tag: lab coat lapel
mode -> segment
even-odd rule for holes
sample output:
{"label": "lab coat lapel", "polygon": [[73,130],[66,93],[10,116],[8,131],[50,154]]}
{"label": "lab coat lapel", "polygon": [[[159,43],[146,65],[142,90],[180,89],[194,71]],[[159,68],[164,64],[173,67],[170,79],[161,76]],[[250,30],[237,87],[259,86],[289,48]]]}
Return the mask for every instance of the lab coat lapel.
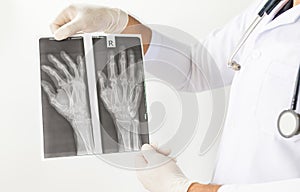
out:
{"label": "lab coat lapel", "polygon": [[290,24],[296,22],[300,17],[300,5],[297,6],[283,13],[276,18],[277,19],[272,20],[276,14],[275,12],[270,14],[269,16],[265,18],[265,25],[262,26],[260,32],[258,33],[262,33],[273,29],[281,26]]}

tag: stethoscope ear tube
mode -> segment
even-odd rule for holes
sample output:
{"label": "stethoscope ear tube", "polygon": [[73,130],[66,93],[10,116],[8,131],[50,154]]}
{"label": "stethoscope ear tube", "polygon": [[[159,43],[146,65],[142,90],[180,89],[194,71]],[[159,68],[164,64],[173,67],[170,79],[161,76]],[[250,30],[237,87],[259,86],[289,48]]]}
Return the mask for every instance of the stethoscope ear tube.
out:
{"label": "stethoscope ear tube", "polygon": [[267,2],[271,2],[266,4],[269,4],[267,5],[266,5],[265,9],[265,13],[268,15],[272,12],[277,5],[282,1],[280,0],[271,0]]}
{"label": "stethoscope ear tube", "polygon": [[238,42],[237,46],[233,52],[233,53],[229,59],[227,66],[232,69],[235,71],[239,71],[241,69],[241,65],[234,61],[234,58],[247,40],[252,33],[260,22],[261,22],[265,15],[269,15],[273,10],[281,1],[282,0],[269,0],[263,7],[259,12],[258,15],[247,29],[246,31],[239,42]]}
{"label": "stethoscope ear tube", "polygon": [[243,46],[249,37],[257,26],[262,20],[264,16],[257,16],[248,28],[238,43],[237,47],[235,49],[229,59],[227,66],[235,71],[239,71],[241,69],[241,65],[234,61],[234,58]]}

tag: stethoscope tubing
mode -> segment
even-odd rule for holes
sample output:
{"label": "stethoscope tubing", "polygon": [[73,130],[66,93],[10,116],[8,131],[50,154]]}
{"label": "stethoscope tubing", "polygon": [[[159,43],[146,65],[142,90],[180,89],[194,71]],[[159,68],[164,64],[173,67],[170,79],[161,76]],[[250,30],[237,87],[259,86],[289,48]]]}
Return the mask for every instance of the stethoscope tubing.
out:
{"label": "stethoscope tubing", "polygon": [[258,15],[251,24],[246,31],[240,40],[237,46],[234,51],[229,60],[228,65],[230,68],[235,67],[232,65],[237,64],[234,60],[234,58],[241,49],[250,36],[256,28],[260,22],[261,22],[265,15],[261,16]]}
{"label": "stethoscope tubing", "polygon": [[299,94],[300,78],[300,67],[299,65],[298,70],[297,77],[294,90],[292,101],[290,109],[292,110],[296,110],[297,109],[298,99]]}
{"label": "stethoscope tubing", "polygon": [[227,64],[228,67],[231,68],[236,71],[239,71],[241,67],[242,66],[235,61],[234,62],[234,58],[241,49],[248,39],[249,37],[253,32],[256,28],[261,22],[265,16],[270,14],[274,9],[282,0],[270,0],[266,2],[263,7],[259,12],[257,16],[248,28],[241,38],[233,52],[233,54],[231,55]]}

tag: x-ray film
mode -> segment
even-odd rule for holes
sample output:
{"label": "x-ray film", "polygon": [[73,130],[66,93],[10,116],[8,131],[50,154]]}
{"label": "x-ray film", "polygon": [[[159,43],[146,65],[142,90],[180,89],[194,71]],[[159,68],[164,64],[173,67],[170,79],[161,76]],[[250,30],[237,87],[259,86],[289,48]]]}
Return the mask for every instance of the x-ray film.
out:
{"label": "x-ray film", "polygon": [[140,36],[114,35],[105,36],[83,37],[79,36],[75,37],[71,37],[62,41],[57,41],[52,38],[40,38],[40,45],[41,92],[42,106],[43,130],[43,145],[45,158],[101,154],[139,151],[143,143],[149,143],[148,124],[144,76],[143,52]]}
{"label": "x-ray film", "polygon": [[149,143],[148,132],[148,127],[145,97],[143,54],[140,39],[141,38],[135,37],[98,36],[92,38],[93,43],[95,71],[97,79],[98,107],[101,125],[102,147],[104,153],[131,151],[136,151],[140,149],[143,143]]}

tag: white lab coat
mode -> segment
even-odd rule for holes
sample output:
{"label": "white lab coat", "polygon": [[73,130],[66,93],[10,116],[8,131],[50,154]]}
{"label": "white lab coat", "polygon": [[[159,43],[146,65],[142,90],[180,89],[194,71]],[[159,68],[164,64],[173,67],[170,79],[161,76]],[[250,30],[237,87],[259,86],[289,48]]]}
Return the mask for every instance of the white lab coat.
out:
{"label": "white lab coat", "polygon": [[[253,34],[235,59],[242,65],[241,71],[235,73],[225,65],[242,34],[255,17],[264,2],[260,1],[234,19],[222,29],[214,32],[203,42],[204,47],[208,50],[217,66],[218,70],[214,68],[200,44],[188,47],[155,32],[153,34],[152,43],[145,57],[146,61],[146,70],[169,82],[179,90],[188,91],[199,91],[222,86],[222,82],[214,79],[220,71],[225,85],[231,85],[231,90],[228,110],[220,147],[213,183],[226,184],[218,191],[225,192],[246,192],[250,191],[259,192],[300,191],[300,135],[287,139],[282,138],[277,131],[277,119],[281,111],[290,107],[295,82],[300,60],[300,6],[294,7],[273,20],[276,11],[267,16]],[[156,44],[169,45],[183,50],[184,54],[179,54]],[[190,88],[192,84],[195,89]],[[277,6],[282,6],[284,2]]]}

